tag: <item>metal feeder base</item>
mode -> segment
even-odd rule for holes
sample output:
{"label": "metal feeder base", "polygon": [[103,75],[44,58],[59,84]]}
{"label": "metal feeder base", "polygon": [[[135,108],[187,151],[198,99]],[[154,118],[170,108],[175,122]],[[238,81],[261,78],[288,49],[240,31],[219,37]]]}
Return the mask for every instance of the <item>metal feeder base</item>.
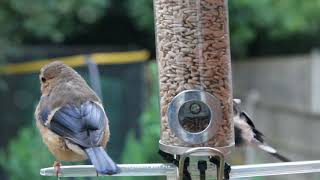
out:
{"label": "metal feeder base", "polygon": [[[167,145],[161,142],[161,139],[159,142],[159,146],[160,150],[161,150],[167,153],[178,155],[182,155],[188,150],[195,147],[184,147],[171,145]],[[220,151],[225,155],[226,155],[230,154],[232,149],[235,146],[233,145],[229,145],[231,146],[219,147],[212,147],[210,148],[214,148]],[[195,153],[191,155],[194,156],[209,156],[211,155],[210,152],[206,153],[207,152],[201,152],[199,153]]]}

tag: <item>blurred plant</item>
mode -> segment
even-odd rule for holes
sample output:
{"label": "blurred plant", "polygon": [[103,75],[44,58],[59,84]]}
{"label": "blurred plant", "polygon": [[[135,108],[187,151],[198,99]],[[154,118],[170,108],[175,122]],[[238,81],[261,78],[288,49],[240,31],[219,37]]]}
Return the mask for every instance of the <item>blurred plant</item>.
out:
{"label": "blurred plant", "polygon": [[8,173],[9,179],[13,180],[30,179],[36,180],[47,179],[51,179],[47,177],[41,177],[39,174],[40,169],[42,168],[51,166],[52,164],[47,163],[53,163],[55,159],[53,157],[43,143],[35,127],[30,127],[28,128],[24,128],[20,130],[19,135],[15,139],[11,141],[8,147],[7,152],[3,151],[1,153],[0,160],[0,164]]}
{"label": "blurred plant", "polygon": [[[150,76],[150,81],[152,82],[151,87],[151,97],[147,99],[150,101],[147,104],[144,112],[142,115],[141,119],[143,130],[143,134],[142,139],[138,141],[134,138],[134,134],[135,133],[131,132],[127,139],[127,141],[124,152],[122,158],[122,163],[157,163],[161,162],[161,158],[158,154],[158,142],[160,135],[160,128],[159,99],[158,94],[157,67],[155,62],[149,64]],[[160,177],[139,177],[139,179],[149,180],[162,179],[164,179]],[[137,179],[137,177],[125,177],[121,179],[125,179],[128,180],[133,179]]]}
{"label": "blurred plant", "polygon": [[128,0],[127,6],[128,10],[129,17],[131,17],[136,23],[137,28],[138,28],[141,30],[145,30],[150,33],[153,34],[154,32],[154,18],[153,5],[153,1],[151,0]]}
{"label": "blurred plant", "polygon": [[[320,15],[318,12],[320,7],[320,0],[303,1],[297,0],[285,0],[281,1],[277,0],[261,0],[257,1],[247,0],[231,0],[229,3],[229,15],[232,52],[238,55],[245,55],[249,44],[253,42],[258,36],[261,36],[272,40],[274,39],[278,39],[282,40],[293,36],[297,34],[305,36],[310,35],[317,35],[317,33],[320,29],[320,23],[319,19]],[[153,11],[152,13],[153,3],[149,0],[128,0],[127,6],[130,17],[134,20],[137,27],[153,34]]]}
{"label": "blurred plant", "polygon": [[[154,39],[141,37],[154,37],[153,0],[93,0],[89,1],[81,0],[71,0],[67,1],[61,0],[54,1],[28,0],[6,0],[0,2],[0,56],[2,51],[6,51],[11,48],[6,44],[12,44],[22,42],[33,42],[33,41],[61,43],[66,39],[77,42],[78,37],[88,36],[96,43],[105,43],[105,39],[95,37],[98,31],[100,37],[111,38],[105,34],[115,34],[119,32],[117,28],[129,27],[134,26],[133,30],[135,31],[137,39],[130,39],[136,42],[143,38],[143,45],[150,46],[154,44]],[[233,53],[239,55],[246,55],[248,47],[261,38],[264,44],[265,40],[282,42],[285,41],[292,43],[290,39],[299,37],[306,47],[310,43],[307,38],[313,40],[318,37],[317,33],[320,29],[320,25],[318,9],[320,8],[320,0],[301,1],[299,0],[261,0],[257,1],[247,0],[230,0],[229,4],[231,44]],[[122,39],[117,36],[114,41],[128,44],[128,39]],[[118,22],[128,25],[127,26],[117,25],[113,22]],[[110,28],[106,22],[112,22],[115,24]],[[109,20],[115,18],[118,20],[112,21]],[[106,30],[109,32],[103,34]],[[151,36],[145,36],[146,33]],[[84,40],[80,42],[88,42]]]}
{"label": "blurred plant", "polygon": [[245,54],[249,44],[259,36],[263,39],[278,40],[286,40],[298,36],[306,37],[316,35],[320,28],[319,14],[318,11],[320,7],[320,0],[305,1],[293,0],[288,1],[288,0],[281,1],[275,0],[261,0],[257,1],[245,0],[236,0],[232,1],[229,1],[230,27],[232,50],[238,54]]}
{"label": "blurred plant", "polygon": [[31,38],[46,38],[54,42],[61,42],[66,36],[83,30],[84,25],[94,23],[105,14],[105,10],[109,4],[109,0],[92,0],[88,1],[84,0],[70,0],[66,1],[62,0],[53,1],[29,0],[8,0],[0,2],[0,38],[4,39],[8,39],[11,41],[20,42],[26,39],[26,37]]}
{"label": "blurred plant", "polygon": [[[43,143],[38,131],[34,126],[30,127],[26,127],[21,129],[17,137],[11,141],[7,149],[1,151],[0,156],[0,165],[7,173],[9,180],[20,180],[24,179],[41,180],[53,180],[57,177],[49,177],[39,176],[40,169],[52,166],[54,161],[57,160],[53,156],[49,151],[44,143]],[[78,162],[71,163],[69,162],[63,162],[62,161],[63,165],[82,164]],[[79,179],[85,179],[83,178],[76,178]]]}

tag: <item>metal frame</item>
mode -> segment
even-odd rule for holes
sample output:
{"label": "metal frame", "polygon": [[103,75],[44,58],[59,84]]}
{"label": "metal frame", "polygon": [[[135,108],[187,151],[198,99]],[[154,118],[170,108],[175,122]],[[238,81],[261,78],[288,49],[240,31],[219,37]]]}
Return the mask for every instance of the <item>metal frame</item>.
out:
{"label": "metal frame", "polygon": [[[320,160],[316,160],[314,161],[303,161],[280,163],[259,164],[251,165],[246,165],[232,166],[231,169],[230,178],[256,177],[259,176],[268,176],[281,175],[296,174],[313,173],[320,172]],[[120,164],[119,166],[122,171],[118,174],[112,176],[165,176],[169,179],[177,179],[178,175],[178,169],[175,165],[171,164]],[[93,177],[97,175],[95,168],[91,165],[78,165],[74,166],[61,166],[61,173],[60,177]],[[49,168],[45,168],[40,170],[40,174],[43,176],[56,176],[55,168],[51,167]],[[207,171],[207,176],[216,176],[216,172],[213,168],[215,167],[210,166]],[[190,165],[189,170],[192,173],[197,174],[198,170],[195,165]],[[100,174],[97,176],[109,176]]]}
{"label": "metal frame", "polygon": [[183,179],[184,167],[185,160],[188,156],[192,156],[193,154],[200,153],[207,153],[213,156],[217,156],[219,159],[219,166],[216,167],[216,179],[219,180],[223,180],[224,178],[224,167],[225,163],[224,154],[220,151],[218,149],[205,147],[199,147],[197,148],[193,148],[188,150],[180,157],[179,164],[179,170],[178,168],[179,174],[178,179],[182,180]]}

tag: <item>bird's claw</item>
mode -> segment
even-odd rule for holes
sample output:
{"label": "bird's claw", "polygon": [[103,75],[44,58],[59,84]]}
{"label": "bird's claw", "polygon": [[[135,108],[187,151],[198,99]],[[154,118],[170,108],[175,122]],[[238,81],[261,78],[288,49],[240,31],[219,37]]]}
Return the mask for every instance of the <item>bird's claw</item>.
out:
{"label": "bird's claw", "polygon": [[58,180],[61,178],[59,177],[61,173],[61,168],[62,164],[58,161],[54,161],[53,166],[55,170],[56,174],[56,176],[58,179]]}

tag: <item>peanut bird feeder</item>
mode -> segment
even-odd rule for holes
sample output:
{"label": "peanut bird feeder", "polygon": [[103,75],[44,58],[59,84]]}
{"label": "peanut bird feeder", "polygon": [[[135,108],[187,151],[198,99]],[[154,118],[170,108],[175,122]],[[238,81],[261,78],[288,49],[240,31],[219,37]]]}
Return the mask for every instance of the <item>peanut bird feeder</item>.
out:
{"label": "peanut bird feeder", "polygon": [[[165,176],[169,179],[204,179],[208,177],[214,177],[218,180],[233,178],[304,173],[320,172],[320,161],[309,161],[265,164],[234,166],[230,167],[225,160],[234,145],[234,132],[232,116],[232,91],[230,50],[228,26],[228,13],[227,0],[154,0],[156,36],[157,56],[160,88],[161,130],[159,145],[159,153],[169,163],[165,164],[125,164],[119,165],[122,172],[113,176]],[[80,165],[78,166],[62,166],[60,177],[77,177],[94,176],[98,175],[92,165]],[[40,174],[44,176],[56,176],[54,168],[41,169]]]}

